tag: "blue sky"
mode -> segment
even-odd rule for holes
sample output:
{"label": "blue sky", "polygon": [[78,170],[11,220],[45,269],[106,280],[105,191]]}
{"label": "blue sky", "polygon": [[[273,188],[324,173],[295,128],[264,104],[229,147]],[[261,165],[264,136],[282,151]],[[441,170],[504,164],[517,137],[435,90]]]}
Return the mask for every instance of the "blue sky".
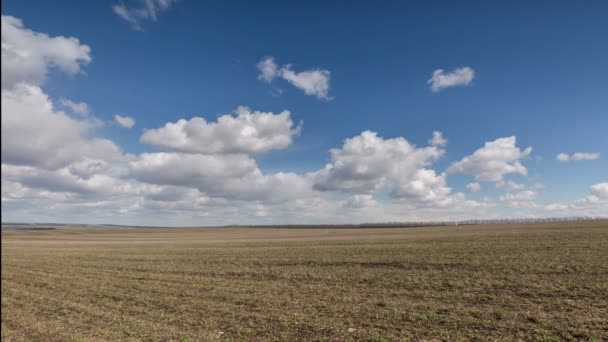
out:
{"label": "blue sky", "polygon": [[[102,176],[136,187],[176,187],[215,204],[174,211],[165,204],[161,221],[167,224],[340,221],[345,216],[354,221],[369,221],[524,216],[607,215],[608,169],[608,85],[607,3],[602,1],[467,2],[344,2],[152,1],[153,11],[142,1],[20,1],[3,1],[2,14],[22,20],[20,29],[47,35],[72,37],[90,48],[89,62],[65,54],[79,66],[76,73],[44,61],[45,79],[28,82],[42,90],[55,107],[77,122],[99,121],[76,139],[106,139],[118,147],[125,160],[94,158],[79,150],[62,164],[40,168],[40,162],[6,159],[4,154],[19,155],[20,151],[6,151],[3,137],[3,211],[4,220],[28,221],[40,219],[146,224],[153,207],[146,207],[146,190],[111,195],[49,185],[21,176],[28,172],[49,180],[49,172],[68,177],[70,166],[84,158],[101,160],[110,165]],[[233,191],[233,186],[211,191],[202,184],[137,177],[134,166],[144,154],[175,153],[185,157],[209,155],[209,151],[185,151],[161,141],[154,144],[140,142],[144,130],[154,130],[183,118],[202,117],[209,123],[226,114],[236,117],[236,107],[277,114],[288,109],[293,128],[303,121],[301,132],[291,135],[289,143],[266,151],[238,150],[244,160],[252,160],[264,177],[290,172],[314,192],[300,195],[333,210],[320,213],[308,204],[309,216],[301,216],[291,207],[278,207],[270,200]],[[344,141],[369,130],[381,137],[377,160],[386,163],[409,155],[405,152],[383,160],[379,154],[391,151],[390,140],[401,137],[422,150],[435,130],[441,132],[448,145],[436,145],[442,156],[430,156],[418,166],[388,165],[385,170],[374,170],[358,178],[349,169],[319,174],[327,163],[337,163],[328,150],[343,148]],[[490,142],[514,135],[519,152],[531,146],[532,152],[513,159],[490,158],[457,170],[452,166]],[[466,66],[475,75],[434,92],[428,83],[436,69],[448,74]],[[306,93],[302,72],[327,72],[327,99]],[[415,170],[433,170],[437,179],[422,182],[434,199],[410,189],[417,182]],[[260,78],[259,61],[273,56],[278,72],[269,83]],[[60,106],[61,99],[87,103],[91,110],[86,119]],[[483,168],[497,162],[507,163],[498,180],[480,176]],[[3,98],[13,84],[5,86],[4,70],[18,68],[5,63],[5,20],[3,16]],[[116,114],[133,118],[136,124],[128,130],[113,121]],[[65,199],[65,203],[50,205],[41,194],[50,192]],[[350,186],[362,178],[378,181],[361,191]],[[362,150],[352,169],[369,166]],[[134,210],[109,206],[101,210],[103,201],[121,203]],[[3,105],[3,120],[20,115]],[[285,69],[293,71],[299,87],[287,81]],[[476,200],[474,208],[446,205]],[[69,182],[89,187],[88,179],[70,178]],[[578,154],[567,161],[555,159],[559,153]],[[480,182],[480,191],[470,192],[465,185]],[[211,153],[219,158],[234,153],[234,149]],[[511,170],[519,162],[526,172]],[[209,168],[204,162],[187,168]],[[10,139],[26,139],[14,132]],[[226,207],[240,209],[227,215]],[[128,14],[120,18],[118,6]],[[394,173],[408,167],[402,177]],[[28,197],[14,195],[27,190]],[[508,188],[507,181],[519,183]],[[355,199],[360,205],[348,207]]]}

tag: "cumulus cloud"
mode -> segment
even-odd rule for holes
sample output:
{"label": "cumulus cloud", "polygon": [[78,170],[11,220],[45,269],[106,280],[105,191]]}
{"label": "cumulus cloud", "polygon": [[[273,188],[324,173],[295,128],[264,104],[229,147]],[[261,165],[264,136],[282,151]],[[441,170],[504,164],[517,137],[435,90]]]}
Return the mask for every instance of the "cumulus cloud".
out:
{"label": "cumulus cloud", "polygon": [[[26,29],[18,18],[2,16],[2,175],[1,184],[3,220],[143,224],[215,224],[264,222],[269,223],[342,223],[349,222],[486,218],[494,214],[488,211],[496,204],[490,198],[479,201],[468,200],[462,192],[454,193],[447,183],[446,173],[431,169],[431,165],[443,155],[447,141],[439,131],[434,132],[428,146],[417,147],[402,137],[386,139],[373,132],[367,131],[345,140],[341,146],[330,150],[331,161],[325,168],[307,173],[265,172],[257,165],[254,155],[288,147],[300,132],[301,125],[295,126],[288,110],[277,114],[255,111],[242,107],[211,122],[198,118],[167,123],[162,127],[145,131],[140,140],[168,151],[128,156],[110,140],[98,137],[90,107],[85,103],[65,99],[53,100],[42,89],[44,79],[54,70],[74,75],[91,60],[89,47],[74,38],[53,37]],[[530,154],[531,148],[521,151],[511,136],[490,142],[470,156],[451,165],[448,171],[472,174],[480,181],[493,181],[517,192],[500,196],[500,203],[536,213],[606,214],[608,205],[608,182],[591,185],[589,195],[570,204],[536,205],[536,192],[504,179],[504,175],[528,173],[520,161]],[[260,64],[261,80],[270,82],[281,77],[311,95],[328,99],[329,73],[322,70],[293,71],[289,65],[279,68],[273,60]],[[141,1],[144,13],[120,4],[115,10],[137,27],[142,19],[154,20],[158,11],[169,8],[173,1]],[[132,126],[128,117],[117,117],[117,122]],[[481,186],[475,182],[466,186],[470,192]],[[570,159],[585,159],[574,155]]]}
{"label": "cumulus cloud", "polygon": [[100,174],[105,171],[109,168],[109,163],[104,160],[96,159],[92,159],[86,156],[70,164],[67,168],[71,174],[75,175],[83,179],[88,179],[96,174]]}
{"label": "cumulus cloud", "polygon": [[91,114],[91,112],[90,108],[87,103],[83,102],[76,102],[66,99],[60,99],[60,104],[69,109],[74,113],[78,114],[82,116],[87,116]]}
{"label": "cumulus cloud", "polygon": [[[271,149],[254,142],[238,145],[238,136],[227,139],[218,138],[217,127],[209,130],[205,121],[193,127],[187,127],[193,122],[183,120],[183,126],[176,127],[173,141],[185,141],[183,132],[209,132],[198,136],[220,142],[217,148],[200,141],[189,145],[206,147],[186,148],[182,145],[168,144],[164,146],[176,152],[145,153],[129,163],[130,176],[140,182],[162,187],[195,188],[205,199],[206,206],[212,201],[224,201],[248,210],[253,217],[276,217],[278,211],[298,216],[311,211],[313,207],[301,208],[302,203],[325,203],[315,214],[320,218],[335,220],[335,217],[324,216],[330,210],[360,210],[371,215],[379,207],[391,206],[397,216],[399,205],[415,208],[437,208],[465,210],[484,207],[481,203],[466,200],[462,193],[452,194],[445,176],[425,167],[441,156],[444,151],[435,146],[418,148],[402,138],[382,139],[373,132],[364,132],[360,135],[346,140],[341,149],[331,149],[333,163],[321,170],[302,175],[282,172],[265,174],[258,167],[255,161],[248,155]],[[230,134],[241,134],[243,122],[247,128],[257,120],[240,120],[238,115],[225,117],[232,123],[226,125]],[[347,200],[338,202],[323,197],[335,191],[351,194]],[[384,192],[389,193],[390,203],[379,204],[373,196]],[[279,129],[272,130],[287,132],[293,128],[290,122]],[[248,110],[240,108],[241,114],[254,115]],[[222,145],[224,140],[231,141],[233,145]],[[267,113],[269,120],[278,115]],[[224,125],[221,117],[215,125]],[[162,205],[155,200],[155,205]]]}
{"label": "cumulus cloud", "polygon": [[1,128],[2,150],[2,162],[11,164],[36,166],[50,169],[62,167],[85,156],[95,159],[110,160],[119,160],[123,157],[120,148],[108,139],[89,137],[89,133],[93,126],[88,122],[75,120],[64,113],[55,109],[51,100],[39,87],[22,83],[11,90],[2,90],[2,124]]}
{"label": "cumulus cloud", "polygon": [[[513,180],[511,180],[505,181],[501,181],[496,183],[496,187],[500,188],[505,187],[510,190],[522,190],[526,188],[526,185],[512,181]],[[536,184],[535,186],[533,187],[538,188]]]}
{"label": "cumulus cloud", "polygon": [[401,137],[390,139],[384,139],[378,136],[376,132],[365,131],[359,135],[345,140],[342,148],[335,148],[330,150],[331,158],[333,162],[317,173],[315,177],[315,188],[325,191],[332,190],[339,190],[352,193],[376,193],[386,186],[390,178],[411,176],[418,170],[430,164],[442,155],[442,151],[435,147],[417,148]]}
{"label": "cumulus cloud", "polygon": [[116,198],[132,191],[132,184],[116,177],[117,165],[129,159],[112,141],[94,136],[93,131],[100,121],[92,116],[87,104],[61,99],[60,104],[78,117],[74,118],[57,109],[52,100],[40,87],[50,69],[72,74],[79,73],[81,66],[91,61],[89,46],[81,45],[76,38],[53,37],[26,29],[20,20],[12,17],[2,16],[2,147],[2,201],[3,213],[21,213],[21,219],[30,217],[37,212],[46,214],[54,212],[59,205],[72,210],[100,206],[102,202],[122,203]]}
{"label": "cumulus cloud", "polygon": [[144,143],[180,152],[197,153],[263,153],[273,150],[284,149],[290,145],[294,137],[300,133],[301,125],[295,127],[291,119],[291,114],[288,110],[277,114],[269,112],[252,111],[246,107],[238,107],[234,115],[227,114],[219,117],[216,122],[207,122],[204,118],[196,117],[189,120],[182,119],[174,123],[167,123],[163,128],[146,130],[139,141]]}
{"label": "cumulus cloud", "polygon": [[578,153],[574,153],[571,157],[570,160],[574,161],[583,160],[594,160],[599,159],[600,155],[599,153],[594,153],[580,152],[576,152]]}
{"label": "cumulus cloud", "polygon": [[102,127],[105,122],[95,116],[94,116],[90,107],[87,103],[83,102],[75,102],[64,98],[58,100],[60,106],[67,110],[68,113],[72,114],[76,114],[76,119],[77,119],[83,122],[88,126],[93,127]]}
{"label": "cumulus cloud", "polygon": [[507,203],[510,207],[519,208],[533,208],[538,205],[534,202],[538,194],[536,191],[530,190],[525,190],[515,193],[508,193],[504,195],[500,196],[500,200]]}
{"label": "cumulus cloud", "polygon": [[134,118],[127,116],[115,115],[114,118],[115,122],[119,125],[125,128],[132,128],[135,124],[136,122]]}
{"label": "cumulus cloud", "polygon": [[553,211],[556,212],[563,212],[567,210],[568,208],[568,206],[564,204],[556,203],[552,203],[544,206],[544,209],[551,212]]}
{"label": "cumulus cloud", "polygon": [[64,192],[80,194],[108,194],[129,192],[131,186],[126,182],[104,174],[96,174],[90,171],[86,174],[87,178],[82,178],[79,174],[69,167],[56,170],[48,170],[27,166],[17,166],[2,164],[2,177],[8,180],[17,182],[28,187],[42,189],[54,192]]}
{"label": "cumulus cloud", "polygon": [[212,197],[236,200],[260,200],[277,201],[306,195],[310,188],[310,184],[302,177],[293,173],[277,173],[264,175],[253,159],[248,156],[240,154],[209,154],[161,153],[144,153],[128,164],[132,176],[142,182],[159,185],[181,186],[195,188],[206,195]]}
{"label": "cumulus cloud", "polygon": [[546,186],[543,185],[545,184],[539,183],[538,182],[534,184],[533,183],[532,188],[537,189],[542,189]]}
{"label": "cumulus cloud", "polygon": [[582,152],[577,152],[570,155],[569,155],[565,153],[561,153],[556,156],[556,159],[561,162],[577,161],[586,160],[596,160],[600,158],[600,153]]}
{"label": "cumulus cloud", "polygon": [[444,151],[434,146],[417,148],[402,137],[390,139],[385,139],[370,131],[365,131],[359,135],[345,140],[342,148],[335,148],[330,150],[332,162],[313,174],[314,188],[321,191],[340,191],[352,194],[368,195],[386,192],[393,198],[400,198],[437,205],[444,205],[453,199],[449,197],[451,190],[446,184],[445,174],[438,174],[433,170],[425,168],[442,156]]}
{"label": "cumulus cloud", "polygon": [[472,193],[480,191],[481,187],[480,183],[476,182],[471,182],[466,185],[467,190]]}
{"label": "cumulus cloud", "polygon": [[527,175],[527,169],[520,161],[530,155],[532,148],[528,147],[522,151],[516,144],[516,136],[510,137],[500,138],[490,142],[486,142],[484,146],[476,151],[471,155],[465,157],[461,160],[451,164],[447,170],[448,173],[462,173],[474,176],[476,180],[480,181],[497,182],[503,182],[505,174],[516,174]]}
{"label": "cumulus cloud", "polygon": [[204,189],[208,187],[217,185],[217,181],[221,179],[240,178],[256,172],[256,165],[254,160],[244,155],[207,155],[172,153],[143,153],[135,160],[129,163],[131,174],[140,180],[151,184],[181,186],[194,186]]}
{"label": "cumulus cloud", "polygon": [[315,96],[320,99],[329,100],[330,76],[330,71],[322,69],[315,69],[298,72],[292,70],[292,66],[288,64],[279,68],[276,63],[273,57],[264,57],[256,66],[261,71],[257,78],[270,84],[276,77],[281,77],[297,88],[303,91],[307,95]]}
{"label": "cumulus cloud", "polygon": [[395,187],[390,193],[393,197],[400,198],[405,198],[426,203],[433,206],[444,207],[450,206],[454,203],[455,199],[450,197],[451,189],[447,185],[445,173],[437,175],[434,170],[426,169],[420,169],[415,172],[410,180],[406,181],[401,179],[397,182]]}
{"label": "cumulus cloud", "polygon": [[429,141],[429,145],[430,144],[434,146],[443,147],[447,145],[448,140],[443,137],[443,133],[439,131],[435,131],[432,133],[432,137]]}
{"label": "cumulus cloud", "polygon": [[24,27],[23,23],[20,19],[2,14],[1,20],[2,32],[2,89],[10,89],[20,82],[25,82],[31,85],[41,85],[44,81],[49,70],[56,69],[71,75],[79,73],[83,64],[87,64],[92,60],[89,46],[81,44],[77,38],[60,36],[51,37],[46,34],[35,32]]}
{"label": "cumulus cloud", "polygon": [[608,199],[608,182],[604,182],[606,183],[600,183],[590,186],[590,191],[593,196],[604,199]]}
{"label": "cumulus cloud", "polygon": [[509,207],[517,209],[517,215],[524,217],[571,216],[608,217],[608,182],[594,184],[589,187],[589,195],[569,203],[552,203],[544,204],[536,202],[538,195],[537,191],[528,189],[512,193],[508,193],[499,197],[499,200]]}
{"label": "cumulus cloud", "polygon": [[304,91],[308,95],[313,95],[320,99],[330,99],[328,96],[329,88],[330,72],[326,70],[317,69],[299,72],[292,71],[290,64],[281,68],[281,77],[282,77],[294,86]]}
{"label": "cumulus cloud", "polygon": [[570,156],[569,155],[564,153],[561,153],[556,156],[557,161],[566,162],[570,160]]}
{"label": "cumulus cloud", "polygon": [[194,189],[185,187],[177,186],[162,186],[151,184],[145,184],[142,188],[142,192],[146,199],[155,201],[168,202],[173,202],[181,200],[188,197],[192,194],[194,194],[198,197],[200,193],[198,189]]}
{"label": "cumulus cloud", "polygon": [[177,0],[140,0],[134,7],[127,7],[123,2],[112,6],[112,9],[117,16],[130,23],[133,29],[139,31],[143,31],[141,24],[142,21],[146,20],[157,21],[157,14],[162,11],[168,10]]}
{"label": "cumulus cloud", "polygon": [[601,183],[594,184],[589,187],[590,195],[575,201],[568,206],[567,212],[574,215],[599,216],[608,217],[608,182],[603,182]]}
{"label": "cumulus cloud", "polygon": [[257,65],[257,67],[261,72],[257,79],[270,83],[275,78],[279,75],[279,69],[273,57],[265,57]]}
{"label": "cumulus cloud", "polygon": [[468,67],[462,67],[447,73],[442,69],[438,69],[433,72],[433,77],[426,82],[430,85],[431,91],[438,92],[446,88],[458,86],[464,86],[468,85],[472,82],[474,78],[475,72],[472,68]]}
{"label": "cumulus cloud", "polygon": [[378,205],[378,202],[374,199],[373,195],[359,194],[350,196],[345,202],[344,200],[343,206],[347,208],[367,208],[372,207]]}
{"label": "cumulus cloud", "polygon": [[[81,45],[77,38],[50,37],[46,34],[34,32],[24,27],[22,21],[16,18],[2,15],[2,126],[1,130],[2,148],[2,163],[54,169],[62,168],[84,156],[94,159],[115,161],[123,158],[122,152],[114,143],[106,139],[91,137],[90,132],[97,125],[97,121],[88,118],[84,121],[75,119],[56,109],[51,99],[40,87],[49,69],[55,69],[70,74],[78,73],[82,65],[91,61],[89,46]],[[59,102],[72,111],[85,116],[91,114],[88,105],[63,99]]]}

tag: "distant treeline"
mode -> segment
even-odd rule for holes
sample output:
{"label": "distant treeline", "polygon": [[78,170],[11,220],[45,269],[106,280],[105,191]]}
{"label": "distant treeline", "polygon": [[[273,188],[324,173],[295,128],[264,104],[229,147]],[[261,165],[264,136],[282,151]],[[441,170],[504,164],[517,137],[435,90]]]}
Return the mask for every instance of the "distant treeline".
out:
{"label": "distant treeline", "polygon": [[2,229],[25,230],[38,231],[55,230],[57,229],[53,227],[32,227],[14,226],[4,226],[3,224]]}
{"label": "distant treeline", "polygon": [[292,228],[296,229],[301,228],[386,228],[409,227],[433,227],[450,226],[473,225],[504,224],[539,223],[562,222],[587,221],[598,220],[607,220],[608,217],[560,217],[558,218],[514,218],[492,219],[486,219],[454,221],[429,221],[389,222],[370,223],[352,224],[280,224],[258,225],[227,225],[222,227],[264,228]]}
{"label": "distant treeline", "polygon": [[[356,224],[275,224],[253,225],[243,225],[235,224],[220,226],[205,226],[173,227],[174,228],[226,228],[231,227],[254,228],[291,228],[295,229],[302,228],[386,228],[409,227],[433,227],[450,226],[473,225],[502,224],[539,223],[608,220],[608,217],[581,217],[576,216],[572,217],[540,218],[513,218],[491,219],[464,220],[458,221],[425,221],[391,222],[364,223]],[[20,229],[41,230],[56,229],[51,226],[60,227],[81,227],[134,228],[169,228],[171,227],[153,226],[133,226],[109,224],[82,224],[28,223],[2,223],[2,229]]]}

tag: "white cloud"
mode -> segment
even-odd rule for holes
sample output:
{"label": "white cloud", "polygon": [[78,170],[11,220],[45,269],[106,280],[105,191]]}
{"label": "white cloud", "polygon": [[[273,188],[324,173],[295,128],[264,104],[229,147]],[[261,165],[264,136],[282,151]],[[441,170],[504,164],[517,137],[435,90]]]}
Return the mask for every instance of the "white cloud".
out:
{"label": "white cloud", "polygon": [[330,149],[332,162],[323,169],[313,173],[314,188],[321,191],[340,191],[352,194],[372,195],[387,192],[391,198],[402,199],[427,205],[442,206],[451,204],[454,199],[450,197],[451,189],[446,185],[445,174],[437,174],[432,170],[426,168],[443,154],[443,150],[433,146],[417,148],[402,137],[390,139],[384,139],[378,136],[376,132],[364,131],[361,135],[346,139],[341,149]]}
{"label": "white cloud", "polygon": [[451,164],[447,170],[450,173],[461,173],[473,175],[477,181],[502,182],[505,175],[514,173],[515,174],[527,175],[527,168],[520,161],[530,155],[533,148],[529,147],[522,151],[516,145],[516,139],[514,135],[510,137],[500,138],[490,142],[486,142],[484,146],[468,156],[457,162]]}
{"label": "white cloud", "polygon": [[600,158],[600,153],[582,152],[576,152],[575,154],[569,155],[565,153],[561,153],[556,156],[556,159],[561,162],[577,161],[584,160],[596,160]]}
{"label": "white cloud", "polygon": [[432,133],[432,137],[429,141],[429,145],[430,144],[434,146],[443,147],[447,145],[448,141],[448,140],[443,137],[443,133],[439,131],[435,131]]}
{"label": "white cloud", "polygon": [[68,110],[68,113],[75,114],[77,115],[77,119],[85,124],[90,127],[101,127],[104,125],[104,121],[101,120],[92,114],[92,110],[88,104],[84,102],[75,102],[64,98],[59,99],[60,105]]}
{"label": "white cloud", "polygon": [[127,116],[115,115],[114,118],[115,122],[121,126],[125,128],[132,128],[135,124],[136,122],[134,118]]}
{"label": "white cloud", "polygon": [[220,116],[216,122],[207,122],[204,118],[196,117],[189,120],[182,119],[174,123],[168,123],[162,128],[145,131],[140,140],[143,143],[149,144],[182,152],[195,153],[262,153],[287,147],[291,144],[293,137],[299,134],[301,126],[294,128],[290,112],[286,111],[276,114],[269,112],[252,111],[246,107],[240,107],[235,110],[236,116],[228,114]]}
{"label": "white cloud", "polygon": [[320,99],[330,99],[328,96],[329,89],[330,73],[328,70],[324,70],[318,69],[299,72],[295,72],[291,70],[291,66],[287,65],[282,68],[280,72],[281,76],[282,77],[294,86],[304,91],[308,95],[313,95]]}
{"label": "white cloud", "polygon": [[177,0],[140,0],[138,6],[132,7],[130,8],[122,3],[111,6],[114,13],[124,20],[130,23],[134,30],[142,31],[141,21],[147,20],[156,21],[158,12],[168,10]]}
{"label": "white cloud", "polygon": [[91,195],[92,194],[100,194],[104,195],[124,193],[131,190],[131,186],[126,182],[108,175],[89,172],[86,178],[82,178],[77,173],[73,173],[75,169],[68,167],[51,171],[29,166],[17,166],[2,164],[2,177],[10,181],[17,182],[27,187],[32,188],[42,189],[54,192],[62,192]]}
{"label": "white cloud", "polygon": [[444,70],[440,69],[435,70],[431,79],[429,79],[427,83],[430,84],[430,89],[434,92],[438,92],[444,89],[449,87],[460,86],[464,86],[468,85],[472,82],[474,78],[475,72],[472,68],[468,67],[461,67],[463,68],[458,68],[448,73],[445,73]]}
{"label": "white cloud", "polygon": [[87,103],[83,102],[76,102],[66,99],[60,99],[60,104],[68,108],[73,112],[82,116],[87,116],[91,114],[91,112],[90,108]]}
{"label": "white cloud", "polygon": [[[119,148],[111,141],[90,136],[91,131],[99,122],[93,117],[87,117],[85,121],[77,120],[54,108],[53,102],[40,87],[49,69],[53,68],[68,74],[74,74],[80,72],[81,65],[91,61],[89,46],[79,44],[78,38],[50,37],[46,34],[34,32],[24,27],[20,19],[2,15],[2,125],[1,131],[2,147],[2,163],[54,169],[62,168],[73,162],[86,157],[108,161],[116,161],[124,158]],[[63,99],[60,103],[81,115],[88,116],[90,110],[85,103],[77,103]]]}
{"label": "white cloud", "polygon": [[476,182],[471,182],[466,185],[467,190],[472,193],[480,191],[481,187],[480,183]]}
{"label": "white cloud", "polygon": [[536,202],[539,193],[533,190],[525,190],[513,193],[508,193],[499,197],[499,200],[509,207],[516,209],[515,215],[519,217],[554,217],[558,216],[562,217],[575,216],[600,217],[608,217],[608,183],[600,183],[589,186],[590,195],[579,199],[569,203],[562,203],[556,202],[545,204]]}
{"label": "white cloud", "polygon": [[545,187],[544,184],[540,183],[536,182],[538,183],[533,184],[532,188],[537,189],[543,189]]}
{"label": "white cloud", "polygon": [[372,207],[378,205],[378,203],[372,195],[360,194],[350,196],[345,202],[344,200],[343,206],[347,208],[365,208]]}
{"label": "white cloud", "polygon": [[[2,16],[2,177],[1,184],[3,221],[42,221],[170,225],[185,224],[270,223],[330,223],[419,220],[443,220],[493,217],[497,213],[489,211],[495,204],[490,198],[479,201],[468,200],[463,193],[453,193],[446,180],[446,174],[429,168],[442,155],[447,142],[439,131],[434,132],[428,146],[418,148],[402,137],[386,139],[368,131],[346,140],[342,146],[331,150],[331,163],[323,169],[305,174],[285,172],[263,172],[252,155],[287,148],[300,130],[300,126],[295,127],[288,110],[277,114],[252,111],[240,106],[234,115],[223,115],[212,123],[199,118],[168,123],[161,128],[145,131],[140,141],[164,148],[171,152],[125,155],[113,141],[96,136],[94,118],[88,105],[66,99],[54,101],[40,88],[50,69],[76,75],[90,59],[90,49],[73,38],[53,37],[24,28],[19,19]],[[519,192],[505,194],[499,198],[502,203],[534,215],[541,213],[607,214],[608,205],[608,182],[591,185],[589,195],[570,204],[536,205],[536,192],[503,178],[509,173],[527,174],[520,160],[530,155],[531,149],[520,151],[512,137],[490,142],[476,152],[451,166],[452,171],[472,174],[479,180],[494,181]],[[309,94],[324,98],[328,98],[329,76],[318,69],[299,73],[286,66],[279,68],[275,65],[261,80],[283,77]],[[136,26],[144,18],[154,20],[158,11],[170,7],[172,0],[141,2],[147,14],[137,18],[137,10],[117,5]],[[475,181],[466,187],[471,192],[481,186]],[[586,159],[584,155],[572,154],[572,159]]]}
{"label": "white cloud", "polygon": [[570,157],[569,155],[564,153],[561,153],[557,155],[556,158],[558,161],[565,162],[569,161]]}
{"label": "white cloud", "polygon": [[590,195],[576,200],[570,203],[555,203],[543,204],[535,202],[539,194],[533,190],[525,190],[514,193],[508,193],[499,197],[500,201],[509,207],[517,209],[516,215],[523,217],[552,217],[559,216],[563,217],[572,216],[608,217],[608,183],[599,183],[589,186]]}
{"label": "white cloud", "polygon": [[87,157],[83,157],[83,158],[69,165],[68,169],[70,173],[84,179],[87,179],[97,174],[99,174],[105,171],[109,168],[109,163],[103,160],[97,159],[92,159]]}
{"label": "white cloud", "polygon": [[112,6],[112,9],[116,15],[117,15],[124,20],[130,23],[131,24],[133,29],[142,31],[142,29],[137,19],[131,14],[129,9],[123,4],[121,3],[122,4],[117,4]]}
{"label": "white cloud", "polygon": [[608,182],[604,182],[606,183],[600,183],[590,186],[590,191],[593,196],[604,199],[608,199]]}
{"label": "white cloud", "polygon": [[297,174],[281,172],[267,175],[263,174],[252,158],[241,154],[209,154],[159,153],[144,153],[128,164],[132,176],[138,180],[149,184],[179,186],[195,188],[207,196],[211,197],[242,201],[262,200],[267,201],[278,201],[303,197],[310,192],[310,184],[303,178]]}
{"label": "white cloud", "polygon": [[180,186],[190,186],[204,188],[218,185],[218,180],[245,177],[256,172],[257,167],[254,160],[244,155],[233,154],[229,155],[207,155],[172,153],[143,153],[135,160],[130,162],[129,166],[132,175],[139,180],[152,184]]}
{"label": "white cloud", "polygon": [[147,184],[142,184],[140,193],[141,197],[140,203],[143,208],[151,209],[164,215],[169,215],[185,211],[195,211],[199,212],[209,210],[218,206],[227,204],[207,197],[197,189],[185,187],[171,186],[163,186]]}
{"label": "white cloud", "polygon": [[443,152],[435,147],[417,148],[401,137],[390,139],[384,139],[378,136],[376,132],[366,131],[359,135],[345,140],[341,149],[334,148],[330,150],[331,158],[333,162],[315,174],[315,187],[322,191],[339,190],[352,193],[373,193],[381,191],[394,178],[412,178],[416,171],[425,167],[441,156]]}
{"label": "white cloud", "polygon": [[50,37],[46,34],[35,32],[24,27],[20,19],[10,16],[2,15],[2,36],[1,40],[2,50],[2,89],[10,89],[20,82],[25,82],[31,85],[41,85],[44,81],[49,70],[56,69],[71,75],[79,73],[82,65],[91,62],[90,46],[80,44],[79,40],[75,38],[62,36]]}
{"label": "white cloud", "polygon": [[500,196],[500,200],[507,203],[510,207],[519,208],[534,208],[538,205],[534,202],[538,194],[536,191],[530,190],[526,190],[515,193],[508,193],[504,195]]}
{"label": "white cloud", "polygon": [[393,197],[410,199],[416,201],[420,201],[431,205],[441,207],[453,205],[454,198],[450,197],[451,189],[447,185],[445,172],[438,176],[434,170],[426,169],[420,169],[415,172],[410,180],[405,181],[401,179],[398,180],[395,187],[390,193]]}
{"label": "white cloud", "polygon": [[258,79],[262,80],[269,83],[276,77],[279,75],[279,70],[277,65],[275,62],[273,57],[266,57],[257,64],[257,68],[259,69],[261,73],[258,77]]}
{"label": "white cloud", "polygon": [[90,205],[100,197],[113,201],[117,195],[130,191],[131,185],[127,182],[107,173],[117,172],[116,165],[125,162],[130,156],[123,155],[119,147],[109,140],[95,137],[92,133],[100,121],[91,115],[88,105],[64,99],[59,101],[62,105],[80,116],[81,120],[75,119],[56,109],[51,98],[40,88],[50,68],[70,74],[79,73],[81,65],[90,62],[90,49],[74,38],[53,37],[24,28],[20,20],[12,17],[2,16],[2,66],[3,70],[2,101],[2,206],[10,208],[9,212],[25,210],[23,218],[35,211],[53,212],[58,205]]}
{"label": "white cloud", "polygon": [[594,153],[580,152],[576,152],[578,153],[574,153],[571,157],[571,160],[575,161],[582,160],[595,160],[599,159],[600,155],[599,153]]}
{"label": "white cloud", "polygon": [[509,180],[505,182],[503,182],[505,181],[496,183],[496,186],[500,188],[505,186],[510,190],[522,190],[526,188],[526,185],[512,181],[513,180]]}
{"label": "white cloud", "polygon": [[568,206],[563,204],[557,203],[552,203],[547,205],[546,206],[545,204],[544,209],[548,211],[563,212],[567,210],[568,208]]}
{"label": "white cloud", "polygon": [[90,122],[74,120],[60,111],[55,110],[52,102],[44,92],[38,87],[21,83],[12,90],[2,90],[2,124],[1,128],[2,150],[2,162],[17,165],[27,165],[53,169],[62,167],[85,156],[95,159],[108,160],[119,160],[123,158],[120,148],[109,140],[88,136],[93,126]]}
{"label": "white cloud", "polygon": [[330,71],[322,69],[315,69],[299,72],[293,71],[291,65],[284,65],[279,69],[273,57],[264,57],[256,66],[261,72],[257,79],[270,83],[277,77],[283,78],[297,88],[303,91],[307,95],[313,95],[320,99],[330,100],[329,94],[330,82]]}
{"label": "white cloud", "polygon": [[568,213],[572,215],[591,216],[597,216],[608,217],[608,182],[604,182],[591,185],[589,188],[590,195],[586,197],[577,200],[568,206]]}

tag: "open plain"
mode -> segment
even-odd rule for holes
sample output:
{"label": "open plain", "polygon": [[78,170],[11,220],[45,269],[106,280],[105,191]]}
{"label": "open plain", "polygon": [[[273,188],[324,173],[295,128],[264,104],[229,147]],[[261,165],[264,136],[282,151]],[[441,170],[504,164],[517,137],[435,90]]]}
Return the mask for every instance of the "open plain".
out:
{"label": "open plain", "polygon": [[296,340],[336,340],[399,341],[403,340],[552,341],[562,340],[595,341],[608,340],[608,221],[414,228],[365,229],[200,228],[178,229],[102,228],[59,227],[54,230],[2,230],[2,341],[94,341],[117,340],[125,341]]}

